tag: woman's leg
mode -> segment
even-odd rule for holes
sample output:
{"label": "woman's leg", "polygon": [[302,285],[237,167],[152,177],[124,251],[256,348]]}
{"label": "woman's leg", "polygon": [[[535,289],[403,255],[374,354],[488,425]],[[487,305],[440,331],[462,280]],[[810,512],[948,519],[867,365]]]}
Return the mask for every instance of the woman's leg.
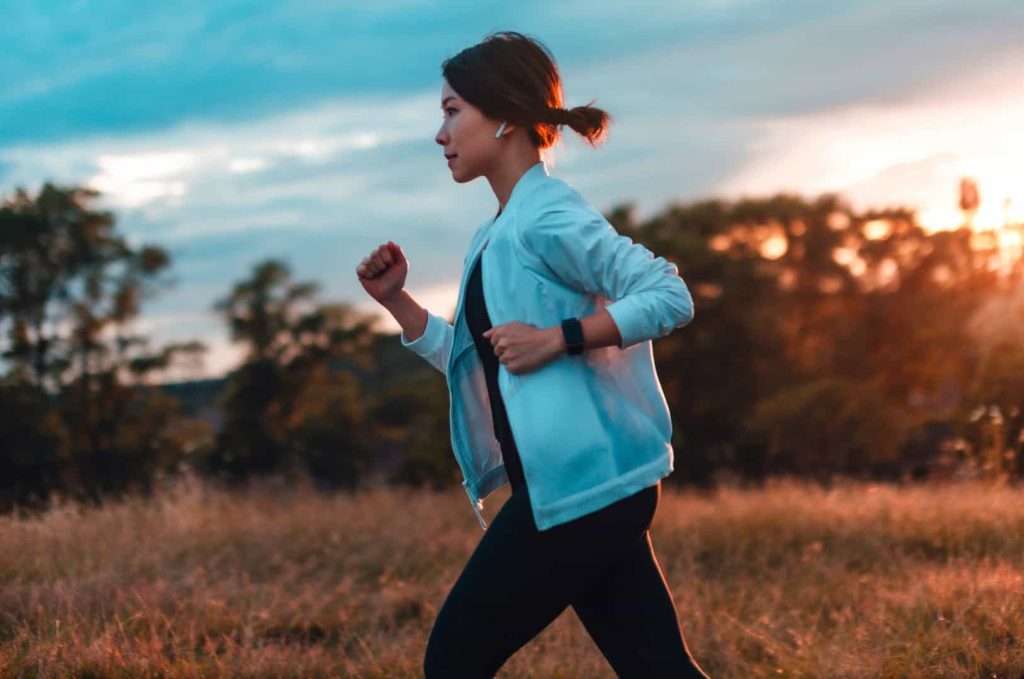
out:
{"label": "woman's leg", "polygon": [[657,488],[651,487],[585,516],[544,531],[536,530],[526,488],[517,489],[501,508],[468,561],[441,608],[430,635],[424,659],[425,677],[492,677],[508,658],[556,619],[571,601],[578,600],[594,576],[605,572],[607,564],[643,536],[654,514]]}
{"label": "woman's leg", "polygon": [[517,491],[507,500],[490,525],[442,605],[430,635],[424,659],[424,674],[427,679],[438,677],[457,677],[465,679],[492,677],[512,654],[540,632],[568,607],[569,593],[562,585],[567,573],[545,558],[531,514],[526,491]]}
{"label": "woman's leg", "polygon": [[573,609],[617,674],[625,679],[670,677],[677,678],[709,678],[691,656],[681,633],[673,600],[653,550],[649,530],[627,550],[599,576],[590,581],[588,588],[571,602]]}

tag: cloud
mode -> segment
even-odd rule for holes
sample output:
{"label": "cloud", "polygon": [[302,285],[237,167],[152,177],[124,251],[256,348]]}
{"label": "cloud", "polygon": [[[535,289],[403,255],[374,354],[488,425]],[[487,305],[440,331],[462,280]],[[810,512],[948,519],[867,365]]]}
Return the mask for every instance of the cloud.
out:
{"label": "cloud", "polygon": [[[954,228],[963,221],[956,208],[959,178],[970,175],[980,183],[983,201],[975,224],[992,227],[1000,225],[1004,218],[1003,199],[1008,197],[1017,208],[1024,208],[1024,189],[1015,163],[1024,153],[1024,86],[1019,74],[1024,73],[1024,50],[1006,51],[986,69],[977,73],[963,73],[932,90],[897,102],[852,104],[808,114],[767,118],[752,123],[757,141],[748,148],[749,160],[717,188],[724,194],[763,194],[776,191],[812,192],[837,191],[861,206],[901,204],[920,207],[920,219],[931,229]],[[1017,219],[1024,219],[1024,213],[1014,213]]]}

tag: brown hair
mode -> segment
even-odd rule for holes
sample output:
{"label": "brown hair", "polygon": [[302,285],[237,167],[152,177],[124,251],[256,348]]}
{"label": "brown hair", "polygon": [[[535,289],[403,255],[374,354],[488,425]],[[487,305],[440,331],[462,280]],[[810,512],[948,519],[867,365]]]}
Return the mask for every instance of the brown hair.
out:
{"label": "brown hair", "polygon": [[585,138],[592,147],[604,140],[611,117],[606,111],[589,105],[564,110],[561,79],[552,54],[540,41],[515,31],[500,31],[487,35],[480,43],[464,49],[442,63],[442,75],[458,94],[488,117],[528,127],[529,136],[536,147],[543,149],[551,146],[560,138],[559,126],[567,125]]}

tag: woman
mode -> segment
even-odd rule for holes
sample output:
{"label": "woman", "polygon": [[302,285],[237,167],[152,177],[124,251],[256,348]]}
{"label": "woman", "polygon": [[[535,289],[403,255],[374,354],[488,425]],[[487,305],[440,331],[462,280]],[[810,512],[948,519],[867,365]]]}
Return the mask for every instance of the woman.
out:
{"label": "woman", "polygon": [[[629,677],[706,677],[691,657],[680,632],[673,600],[654,554],[649,532],[660,494],[660,480],[673,471],[670,416],[654,367],[650,341],[688,323],[693,317],[692,298],[676,267],[618,232],[567,183],[549,175],[540,153],[559,140],[559,126],[568,125],[594,145],[605,136],[609,114],[592,106],[562,109],[562,86],[554,59],[541,43],[518,32],[498,32],[442,63],[443,123],[434,141],[443,147],[453,179],[462,184],[484,175],[498,199],[498,212],[477,229],[467,255],[453,324],[421,307],[403,289],[409,266],[403,250],[391,241],[378,247],[356,269],[364,289],[390,312],[402,327],[401,342],[446,376],[450,392],[452,442],[467,493],[485,534],[441,607],[423,659],[426,677],[492,677],[510,656],[571,606],[618,675]],[[488,528],[480,512],[483,498],[507,482],[513,491]]]}

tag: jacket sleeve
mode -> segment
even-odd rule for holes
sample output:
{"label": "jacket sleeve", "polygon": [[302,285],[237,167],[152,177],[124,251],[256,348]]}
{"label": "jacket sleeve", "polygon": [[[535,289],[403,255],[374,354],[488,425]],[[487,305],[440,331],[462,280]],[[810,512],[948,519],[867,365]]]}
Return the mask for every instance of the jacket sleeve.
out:
{"label": "jacket sleeve", "polygon": [[641,342],[666,335],[674,329],[688,324],[694,317],[692,297],[675,264],[653,254],[649,249],[616,231],[601,213],[585,202],[576,190],[564,184],[538,188],[539,196],[531,196],[530,207],[525,206],[519,231],[524,248],[548,270],[549,275],[580,291],[600,295],[612,301],[605,308],[612,317],[622,338],[620,348],[624,349]]}
{"label": "jacket sleeve", "polygon": [[403,330],[400,336],[401,344],[422,357],[433,367],[447,376],[447,363],[450,353],[454,336],[453,324],[427,310],[427,321],[424,333],[415,340],[410,340]]}

